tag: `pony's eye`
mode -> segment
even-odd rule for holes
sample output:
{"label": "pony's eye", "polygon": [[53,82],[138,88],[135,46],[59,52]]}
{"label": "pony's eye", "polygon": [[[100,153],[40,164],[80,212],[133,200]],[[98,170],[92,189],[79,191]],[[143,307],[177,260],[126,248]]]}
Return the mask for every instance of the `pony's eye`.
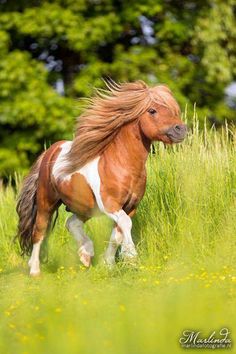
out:
{"label": "pony's eye", "polygon": [[148,110],[148,112],[152,115],[154,115],[158,112],[156,110],[151,108],[151,109]]}

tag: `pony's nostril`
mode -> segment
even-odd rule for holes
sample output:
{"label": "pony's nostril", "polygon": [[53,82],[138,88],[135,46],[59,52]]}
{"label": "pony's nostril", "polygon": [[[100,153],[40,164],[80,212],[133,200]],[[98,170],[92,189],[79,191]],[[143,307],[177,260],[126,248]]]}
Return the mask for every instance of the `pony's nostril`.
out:
{"label": "pony's nostril", "polygon": [[185,133],[187,132],[187,128],[186,125],[182,124],[183,125],[175,125],[173,129],[176,133],[186,134]]}
{"label": "pony's nostril", "polygon": [[174,129],[179,132],[180,130],[181,132],[181,126],[179,125],[175,125]]}

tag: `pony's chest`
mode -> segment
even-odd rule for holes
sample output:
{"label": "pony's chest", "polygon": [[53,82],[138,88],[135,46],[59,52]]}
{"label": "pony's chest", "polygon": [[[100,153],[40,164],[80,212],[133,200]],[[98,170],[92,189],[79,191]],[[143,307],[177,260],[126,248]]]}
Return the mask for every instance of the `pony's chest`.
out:
{"label": "pony's chest", "polygon": [[139,203],[143,196],[145,191],[146,185],[146,174],[142,173],[144,174],[137,176],[130,176],[129,181],[129,183],[127,184],[125,189],[126,193],[126,199],[124,207],[124,210],[126,207],[131,209]]}
{"label": "pony's chest", "polygon": [[118,164],[113,164],[108,167],[102,159],[99,168],[99,173],[101,181],[101,195],[105,208],[110,210],[114,210],[117,208],[123,208],[127,213],[131,210],[136,207],[142,198],[145,191],[146,183],[146,172],[144,168],[139,174],[131,168],[126,165],[121,166]]}

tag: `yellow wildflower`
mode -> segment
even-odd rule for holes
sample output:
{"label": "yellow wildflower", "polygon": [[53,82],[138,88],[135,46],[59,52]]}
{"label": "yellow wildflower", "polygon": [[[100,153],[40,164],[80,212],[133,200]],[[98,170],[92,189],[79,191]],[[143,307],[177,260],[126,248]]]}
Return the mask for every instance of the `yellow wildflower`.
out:
{"label": "yellow wildflower", "polygon": [[126,308],[122,303],[119,307],[119,308],[121,312],[125,312],[126,310]]}
{"label": "yellow wildflower", "polygon": [[56,314],[57,313],[61,313],[61,307],[60,309],[59,307],[55,309]]}

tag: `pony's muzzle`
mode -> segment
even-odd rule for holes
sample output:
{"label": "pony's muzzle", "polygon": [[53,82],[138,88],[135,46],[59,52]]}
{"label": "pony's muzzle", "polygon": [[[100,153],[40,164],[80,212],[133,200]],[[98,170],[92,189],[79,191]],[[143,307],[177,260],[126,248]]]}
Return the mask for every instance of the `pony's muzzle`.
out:
{"label": "pony's muzzle", "polygon": [[187,126],[184,124],[176,124],[167,130],[166,135],[170,138],[172,142],[177,143],[183,141],[187,134]]}

